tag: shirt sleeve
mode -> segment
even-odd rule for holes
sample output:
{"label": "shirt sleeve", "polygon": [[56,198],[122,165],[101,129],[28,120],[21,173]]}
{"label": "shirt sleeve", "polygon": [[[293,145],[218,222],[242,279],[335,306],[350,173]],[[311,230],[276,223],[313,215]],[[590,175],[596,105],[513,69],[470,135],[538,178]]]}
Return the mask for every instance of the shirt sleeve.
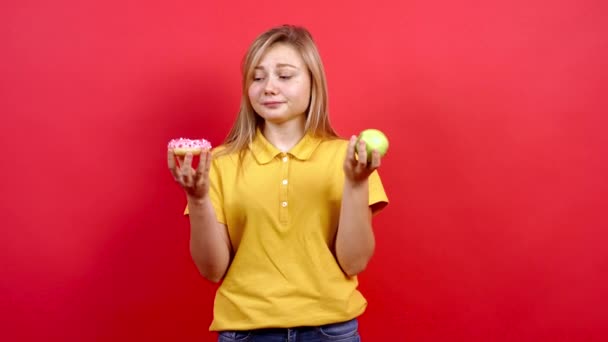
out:
{"label": "shirt sleeve", "polygon": [[[216,215],[217,221],[223,224],[226,224],[226,220],[223,205],[223,190],[221,178],[220,168],[218,164],[216,158],[212,162],[209,173],[210,186],[209,193],[210,199]],[[189,213],[187,204],[184,211],[184,215],[188,215]]]}
{"label": "shirt sleeve", "polygon": [[377,169],[369,177],[369,205],[372,209],[374,215],[378,213],[387,206],[389,202],[380,177]]}

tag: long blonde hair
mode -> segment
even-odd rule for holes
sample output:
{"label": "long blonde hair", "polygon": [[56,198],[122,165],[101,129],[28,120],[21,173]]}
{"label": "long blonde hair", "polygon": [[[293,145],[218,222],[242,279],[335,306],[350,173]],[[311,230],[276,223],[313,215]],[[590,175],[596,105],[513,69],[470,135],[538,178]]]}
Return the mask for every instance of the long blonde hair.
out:
{"label": "long blonde hair", "polygon": [[271,29],[261,34],[253,41],[246,54],[241,65],[242,77],[242,91],[240,108],[237,118],[223,143],[224,148],[219,151],[217,155],[239,152],[241,157],[255,137],[257,127],[262,124],[263,120],[253,109],[248,96],[248,89],[253,80],[254,69],[268,48],[277,43],[289,44],[299,52],[310,73],[311,79],[311,96],[306,117],[305,132],[318,137],[333,138],[338,136],[332,127],[329,119],[327,86],[324,68],[314,40],[308,30],[302,27],[290,25],[282,25]]}

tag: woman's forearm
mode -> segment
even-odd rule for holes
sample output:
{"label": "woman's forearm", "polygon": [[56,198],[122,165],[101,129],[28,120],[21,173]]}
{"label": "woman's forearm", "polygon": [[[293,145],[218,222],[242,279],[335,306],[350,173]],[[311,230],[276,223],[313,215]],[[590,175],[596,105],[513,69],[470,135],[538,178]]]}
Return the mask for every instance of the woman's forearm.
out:
{"label": "woman's forearm", "polygon": [[338,262],[346,274],[350,276],[354,276],[365,269],[374,252],[375,246],[375,240],[371,222],[371,211],[368,204],[369,199],[369,186],[367,180],[356,183],[352,183],[347,180],[344,185],[339,224],[336,239],[336,255]]}
{"label": "woman's forearm", "polygon": [[230,261],[231,248],[226,226],[218,222],[210,200],[208,196],[203,199],[188,199],[188,206],[191,229],[190,246],[190,250],[192,258],[200,273],[207,279],[213,282],[217,282],[222,279],[228,268]]}

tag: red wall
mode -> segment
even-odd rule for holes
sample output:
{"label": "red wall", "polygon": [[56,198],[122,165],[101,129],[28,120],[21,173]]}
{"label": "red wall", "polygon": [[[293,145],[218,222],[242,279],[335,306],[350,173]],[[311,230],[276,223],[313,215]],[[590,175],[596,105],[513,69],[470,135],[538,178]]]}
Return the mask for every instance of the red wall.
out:
{"label": "red wall", "polygon": [[607,147],[607,5],[602,1],[463,1],[433,0],[352,2],[311,1],[290,5],[269,1],[248,2],[152,1],[135,3],[115,0],[88,2],[63,0],[53,1],[7,1],[0,5],[0,141],[4,156],[1,169],[0,304],[0,341],[213,341],[209,332],[214,287],[199,277],[188,253],[188,222],[182,215],[185,199],[165,168],[165,146],[170,137],[203,136],[218,144],[225,135],[239,106],[239,63],[248,44],[261,30],[286,22],[307,25],[317,39],[328,72],[332,122],[345,137],[370,126],[385,130],[392,144],[380,170],[392,203],[376,220],[378,252],[360,281],[371,305],[360,321],[364,341],[606,341],[608,334],[605,322],[608,291]]}

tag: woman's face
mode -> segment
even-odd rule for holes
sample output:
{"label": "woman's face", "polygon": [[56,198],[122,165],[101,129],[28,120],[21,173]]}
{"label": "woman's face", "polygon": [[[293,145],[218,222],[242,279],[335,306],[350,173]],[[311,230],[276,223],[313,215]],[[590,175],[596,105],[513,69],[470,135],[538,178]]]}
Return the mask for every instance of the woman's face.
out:
{"label": "woman's face", "polygon": [[249,99],[254,111],[265,120],[276,124],[280,124],[291,120],[304,118],[309,104],[311,93],[311,84],[310,73],[298,51],[289,44],[277,43],[272,46],[265,52],[253,73],[253,79],[248,90]]}

